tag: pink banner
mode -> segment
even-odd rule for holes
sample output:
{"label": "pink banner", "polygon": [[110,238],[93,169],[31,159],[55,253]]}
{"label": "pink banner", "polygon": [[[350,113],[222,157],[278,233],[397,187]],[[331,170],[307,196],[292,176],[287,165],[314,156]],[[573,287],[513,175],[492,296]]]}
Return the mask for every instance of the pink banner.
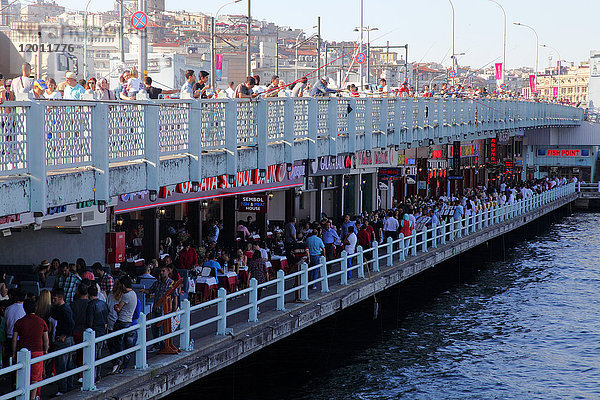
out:
{"label": "pink banner", "polygon": [[496,76],[496,80],[498,81],[502,81],[503,79],[503,64],[501,63],[496,63],[495,66]]}
{"label": "pink banner", "polygon": [[559,88],[557,87],[553,87],[553,94],[554,98],[558,98],[559,96]]}
{"label": "pink banner", "polygon": [[529,75],[530,90],[532,95],[535,93],[536,93],[536,75]]}
{"label": "pink banner", "polygon": [[217,81],[221,81],[222,77],[222,76],[223,54],[216,54],[215,65],[215,69],[216,75],[215,77]]}

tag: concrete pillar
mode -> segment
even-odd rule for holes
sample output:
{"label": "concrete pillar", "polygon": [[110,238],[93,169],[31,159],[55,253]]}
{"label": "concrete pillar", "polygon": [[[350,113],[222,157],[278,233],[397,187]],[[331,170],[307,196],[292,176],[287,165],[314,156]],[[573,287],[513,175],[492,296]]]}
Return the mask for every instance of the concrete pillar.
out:
{"label": "concrete pillar", "polygon": [[146,260],[150,260],[154,258],[158,258],[159,244],[159,233],[160,221],[156,215],[157,208],[142,210],[144,232],[143,241],[143,247],[144,251],[143,256]]}

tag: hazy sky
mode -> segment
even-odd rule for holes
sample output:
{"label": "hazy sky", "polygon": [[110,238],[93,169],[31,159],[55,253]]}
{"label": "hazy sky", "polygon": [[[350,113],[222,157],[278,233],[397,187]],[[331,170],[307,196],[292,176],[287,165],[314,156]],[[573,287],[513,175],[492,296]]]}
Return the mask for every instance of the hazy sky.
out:
{"label": "hazy sky", "polygon": [[[528,24],[537,30],[540,44],[547,44],[559,51],[562,59],[578,63],[589,58],[589,50],[600,48],[599,33],[600,0],[497,0],[503,5],[507,15],[507,67],[511,68],[523,65],[533,67],[535,63],[535,35],[530,29],[513,25],[513,21]],[[384,45],[388,39],[391,44],[409,44],[409,61],[436,61],[450,66],[452,27],[449,0],[364,0],[364,25],[380,28],[370,34],[373,45]],[[322,35],[325,40],[358,40],[358,33],[352,30],[360,23],[360,0],[252,0],[252,18],[263,19],[282,25],[298,28],[309,28],[316,24],[317,16],[321,16]],[[453,0],[456,14],[455,40],[456,53],[467,53],[457,58],[460,64],[478,68],[494,61],[500,62],[502,58],[503,15],[499,6],[488,0]],[[184,0],[166,0],[166,8],[173,10],[199,11],[212,14],[229,0],[189,2]],[[555,52],[547,48],[539,48],[539,66],[541,70],[549,65],[548,57],[552,55],[555,63],[558,58]],[[246,14],[247,0],[241,2],[226,6],[221,13],[234,14]],[[90,9],[107,9],[113,6],[106,0],[91,0]],[[81,8],[82,2],[78,0],[57,0],[68,8]]]}

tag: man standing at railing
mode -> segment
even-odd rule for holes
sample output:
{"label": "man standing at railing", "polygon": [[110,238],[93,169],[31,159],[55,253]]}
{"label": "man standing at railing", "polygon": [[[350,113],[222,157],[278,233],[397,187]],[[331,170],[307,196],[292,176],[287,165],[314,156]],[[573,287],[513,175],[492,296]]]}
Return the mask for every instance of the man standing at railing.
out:
{"label": "man standing at railing", "polygon": [[335,258],[334,249],[335,251],[335,243],[340,241],[340,238],[336,230],[331,227],[331,222],[327,221],[323,230],[322,235],[322,240],[325,246],[326,255],[327,261],[331,260]]}
{"label": "man standing at railing", "polygon": [[76,75],[72,72],[68,72],[66,75],[66,86],[65,86],[63,98],[67,100],[80,100],[85,92],[85,89],[78,83],[76,79]]}
{"label": "man standing at railing", "polygon": [[[27,299],[23,305],[26,316],[18,320],[15,325],[12,342],[12,351],[15,364],[16,362],[16,355],[18,350],[25,348],[31,352],[31,358],[39,357],[48,352],[49,344],[48,327],[45,321],[36,315],[36,302],[32,299]],[[43,362],[39,362],[31,365],[31,383],[42,381]],[[40,399],[36,394],[40,389],[32,389],[30,399]]]}
{"label": "man standing at railing", "polygon": [[[169,269],[164,265],[160,267],[159,279],[155,281],[149,289],[143,289],[139,291],[148,295],[154,296],[154,305],[152,311],[152,318],[163,316],[163,310],[162,303],[157,303],[173,285],[173,280],[169,278]],[[162,324],[153,324],[151,327],[153,338],[159,337],[162,333]],[[162,350],[164,347],[164,341],[156,344],[155,343],[154,350]]]}
{"label": "man standing at railing", "polygon": [[72,302],[77,291],[77,289],[82,280],[78,275],[70,271],[68,263],[64,262],[60,265],[61,274],[58,278],[56,283],[57,287],[63,290],[65,295],[64,300],[69,304]]}
{"label": "man standing at railing", "polygon": [[200,94],[200,93],[195,94],[193,88],[193,86],[195,82],[195,73],[194,71],[190,69],[185,71],[185,75],[186,81],[183,85],[180,91],[180,98],[184,98],[185,96],[190,97],[198,98]]}
{"label": "man standing at railing", "polygon": [[325,76],[315,82],[315,83],[310,91],[310,95],[313,97],[324,97],[330,94],[339,92],[339,90],[330,89],[326,86],[330,83],[330,77]]}
{"label": "man standing at railing", "polygon": [[[320,263],[320,258],[324,255],[324,251],[326,247],[322,240],[319,236],[318,228],[312,231],[310,235],[306,240],[307,245],[310,257],[309,268],[316,266]],[[319,277],[319,273],[318,269],[314,269],[316,270],[310,271],[309,277],[309,281],[314,281]],[[313,283],[313,289],[316,289],[316,285]]]}
{"label": "man standing at railing", "polygon": [[[74,321],[72,311],[70,307],[65,301],[65,292],[62,288],[57,288],[52,291],[52,301],[53,307],[52,316],[57,322],[55,330],[55,337],[54,350],[58,351],[74,345],[73,335]],[[73,360],[73,353],[66,353],[55,358],[55,366],[57,375],[75,368]],[[58,381],[58,396],[69,391],[73,390],[74,375],[71,375]]]}
{"label": "man standing at railing", "polygon": [[[124,292],[119,303],[114,306],[114,309],[118,314],[117,320],[114,325],[114,331],[116,331],[130,327],[132,323],[133,317],[137,304],[137,295],[132,289],[132,283],[131,279],[127,275],[120,277],[119,282],[123,288]],[[115,348],[115,352],[119,352],[130,348],[134,346],[134,332],[127,332],[117,339]],[[112,373],[121,372],[127,366],[132,354],[128,354],[114,361]]]}
{"label": "man standing at railing", "polygon": [[[89,301],[86,310],[86,319],[87,327],[95,331],[95,337],[97,338],[106,334],[109,310],[106,302],[98,299],[98,289],[96,285],[91,285],[88,289],[88,295]],[[104,342],[96,343],[95,353],[97,359],[101,358],[102,349]],[[96,372],[96,379],[100,379],[100,367],[97,367]]]}

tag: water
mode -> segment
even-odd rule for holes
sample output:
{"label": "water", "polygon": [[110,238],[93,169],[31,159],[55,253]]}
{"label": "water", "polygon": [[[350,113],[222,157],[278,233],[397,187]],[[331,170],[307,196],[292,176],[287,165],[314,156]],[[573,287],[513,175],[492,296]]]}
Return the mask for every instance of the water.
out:
{"label": "water", "polygon": [[380,298],[382,319],[372,320],[373,304],[367,302],[295,336],[177,393],[172,399],[201,392],[203,399],[440,399],[600,399],[600,385],[600,213],[587,213],[564,218],[536,236],[520,239],[503,253],[496,248],[492,253],[505,260],[490,261],[490,250],[475,252],[413,280]]}

